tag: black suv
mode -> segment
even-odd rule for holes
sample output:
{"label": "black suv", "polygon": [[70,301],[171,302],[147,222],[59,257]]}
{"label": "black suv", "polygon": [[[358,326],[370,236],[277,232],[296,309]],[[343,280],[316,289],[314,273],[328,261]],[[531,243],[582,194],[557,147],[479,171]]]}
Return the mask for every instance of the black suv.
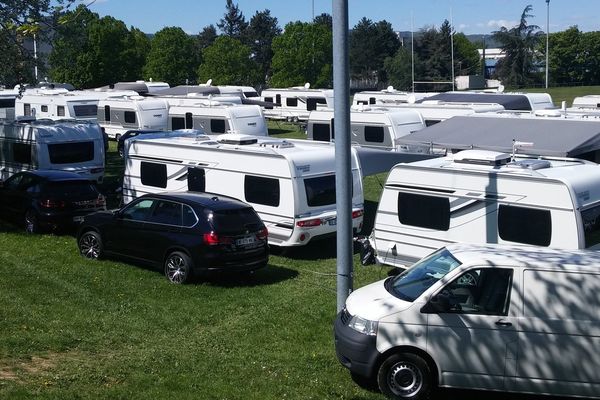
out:
{"label": "black suv", "polygon": [[36,232],[43,228],[66,228],[78,224],[86,214],[106,209],[105,197],[98,190],[95,183],[76,173],[56,170],[39,170],[16,173],[0,184],[0,211],[6,218],[21,220],[27,232],[32,233]]}
{"label": "black suv", "polygon": [[177,193],[147,194],[138,198],[119,210],[95,213],[87,216],[81,226],[77,236],[79,251],[84,257],[95,259],[111,254],[151,263],[162,268],[169,281],[179,284],[187,282],[194,272],[222,270],[231,271],[252,271],[266,266],[268,261],[267,229],[252,207],[236,199],[210,193]]}

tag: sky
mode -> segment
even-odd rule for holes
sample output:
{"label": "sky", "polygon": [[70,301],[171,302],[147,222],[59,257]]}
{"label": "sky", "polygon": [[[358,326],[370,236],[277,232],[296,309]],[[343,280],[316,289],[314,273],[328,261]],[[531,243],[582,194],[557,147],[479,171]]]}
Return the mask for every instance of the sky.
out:
{"label": "sky", "polygon": [[[388,20],[395,31],[410,31],[412,26],[416,30],[432,26],[439,27],[445,19],[451,22],[457,32],[468,34],[488,34],[504,26],[510,29],[517,24],[525,7],[531,4],[533,17],[528,19],[528,24],[537,25],[545,32],[548,10],[550,32],[562,31],[576,24],[583,32],[600,30],[600,0],[348,0],[350,29],[364,16],[373,21]],[[126,26],[133,26],[147,33],[153,33],[165,27],[174,26],[180,27],[189,34],[197,34],[206,26],[212,24],[216,25],[225,13],[226,0],[80,0],[86,4],[92,3],[89,8],[101,16],[110,15],[125,22]],[[257,11],[270,10],[272,15],[278,19],[280,27],[291,21],[311,21],[313,14],[332,13],[332,0],[234,0],[248,21]]]}

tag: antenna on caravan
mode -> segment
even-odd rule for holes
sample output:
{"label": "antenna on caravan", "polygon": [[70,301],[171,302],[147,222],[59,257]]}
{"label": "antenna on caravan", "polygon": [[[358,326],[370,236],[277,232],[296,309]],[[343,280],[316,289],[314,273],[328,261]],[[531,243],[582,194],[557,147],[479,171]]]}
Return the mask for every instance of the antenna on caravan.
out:
{"label": "antenna on caravan", "polygon": [[518,141],[515,139],[513,139],[511,162],[514,162],[515,157],[517,150],[517,149],[525,147],[531,147],[535,144],[532,142],[526,142]]}

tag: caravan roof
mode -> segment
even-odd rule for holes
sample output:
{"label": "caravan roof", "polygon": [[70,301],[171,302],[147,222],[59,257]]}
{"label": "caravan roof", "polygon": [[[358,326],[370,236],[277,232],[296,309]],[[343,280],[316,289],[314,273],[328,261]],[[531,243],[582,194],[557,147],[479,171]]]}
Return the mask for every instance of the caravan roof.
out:
{"label": "caravan roof", "polygon": [[417,103],[428,102],[434,100],[440,100],[444,102],[477,103],[496,103],[501,105],[507,110],[522,110],[527,111],[534,110],[555,108],[554,104],[550,95],[546,93],[503,93],[473,92],[466,91],[464,92],[446,92],[434,95],[417,101]]}

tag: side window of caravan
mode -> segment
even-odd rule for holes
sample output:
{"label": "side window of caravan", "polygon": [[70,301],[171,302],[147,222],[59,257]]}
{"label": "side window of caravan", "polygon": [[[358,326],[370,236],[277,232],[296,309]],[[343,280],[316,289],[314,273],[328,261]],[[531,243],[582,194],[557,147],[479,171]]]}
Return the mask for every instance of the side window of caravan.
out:
{"label": "side window of caravan", "polygon": [[172,117],[171,120],[171,129],[173,130],[184,129],[185,127],[185,119],[182,117]]}
{"label": "side window of caravan", "polygon": [[141,181],[143,185],[162,188],[167,188],[167,167],[165,164],[161,164],[141,161]]}
{"label": "side window of caravan", "polygon": [[108,122],[109,121],[111,121],[111,112],[110,107],[109,105],[105,105],[104,108],[104,120]]}
{"label": "side window of caravan", "polygon": [[297,107],[298,103],[298,99],[295,97],[290,97],[286,98],[286,106],[291,107]]}
{"label": "side window of caravan", "polygon": [[399,192],[397,205],[398,209],[398,218],[400,222],[405,225],[413,226],[432,229],[446,231],[449,229],[450,221],[450,203],[449,198],[434,196]]}
{"label": "side window of caravan", "polygon": [[124,114],[124,119],[125,123],[134,124],[136,123],[136,115],[134,111],[125,111]]}
{"label": "side window of caravan", "polygon": [[60,116],[65,116],[65,107],[63,106],[57,106],[57,115]]}
{"label": "side window of caravan", "polygon": [[[265,97],[264,100],[266,102],[273,103],[273,97]],[[273,109],[273,106],[269,105],[270,106],[264,106],[265,109]]]}
{"label": "side window of caravan", "polygon": [[87,105],[74,105],[73,108],[75,116],[76,117],[93,117],[97,115],[97,105],[91,104]]}
{"label": "side window of caravan", "polygon": [[44,112],[48,112],[48,106],[46,105],[41,105],[41,111]]}
{"label": "side window of caravan", "polygon": [[66,164],[87,162],[93,160],[95,156],[94,147],[94,141],[87,141],[85,142],[63,143],[48,144],[48,152],[51,164]]}
{"label": "side window of caravan", "polygon": [[313,130],[313,140],[322,141],[330,141],[330,125],[321,123],[314,123],[312,128]]}
{"label": "side window of caravan", "polygon": [[595,206],[595,207],[587,209],[581,212],[581,215],[583,223],[585,238],[585,247],[587,248],[591,247],[600,243],[600,206]]}
{"label": "side window of caravan", "polygon": [[24,116],[32,116],[31,108],[31,104],[26,103],[22,106],[24,106]]}
{"label": "side window of caravan", "polygon": [[498,232],[501,239],[507,241],[542,246],[549,246],[552,234],[552,223],[550,210],[543,210],[530,208],[505,205],[500,205],[498,212]]}
{"label": "side window of caravan", "polygon": [[225,120],[219,119],[211,119],[210,122],[211,132],[214,133],[225,133],[226,131],[226,125]]}
{"label": "side window of caravan", "polygon": [[191,112],[187,112],[185,115],[185,128],[189,129],[193,129],[193,115]]}
{"label": "side window of caravan", "polygon": [[508,315],[510,293],[513,271],[512,269],[492,268],[480,268],[482,269],[469,270],[444,287],[437,297],[445,297],[447,301],[441,302],[448,307],[447,312],[466,314],[503,315]]}
{"label": "side window of caravan", "polygon": [[188,168],[187,178],[188,188],[189,191],[204,192],[205,190],[205,170],[201,168]]}
{"label": "side window of caravan", "polygon": [[250,203],[259,204],[276,207],[280,205],[280,188],[278,179],[252,176],[246,174],[244,182],[244,186],[245,200]]}
{"label": "side window of caravan", "polygon": [[335,175],[328,175],[326,176],[304,179],[305,188],[308,206],[313,207],[335,204],[336,200],[335,185]]}
{"label": "side window of caravan", "polygon": [[31,144],[21,143],[12,143],[12,151],[13,161],[17,163],[26,164],[30,164],[32,160],[31,155]]}
{"label": "side window of caravan", "polygon": [[383,143],[384,141],[384,127],[380,126],[366,126],[364,127],[364,131],[365,141],[368,143]]}

